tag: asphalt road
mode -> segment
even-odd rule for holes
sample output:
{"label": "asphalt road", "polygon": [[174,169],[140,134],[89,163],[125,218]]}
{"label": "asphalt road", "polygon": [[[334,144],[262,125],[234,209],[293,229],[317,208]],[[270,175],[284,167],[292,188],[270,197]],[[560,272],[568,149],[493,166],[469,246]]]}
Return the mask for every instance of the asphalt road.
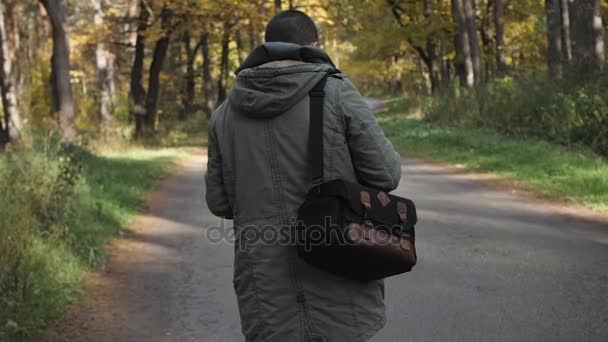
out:
{"label": "asphalt road", "polygon": [[[608,341],[608,226],[560,216],[559,207],[547,205],[483,185],[439,166],[432,166],[413,160],[404,160],[404,178],[396,194],[414,198],[419,206],[420,220],[417,239],[420,262],[413,272],[387,280],[388,325],[372,342],[421,341]],[[93,284],[89,303],[73,310],[71,315],[55,329],[54,341],[192,341],[219,342],[242,341],[235,297],[232,288],[232,247],[227,244],[213,244],[206,238],[205,231],[219,222],[209,212],[202,200],[204,161],[202,155],[185,164],[179,174],[153,194],[149,211],[134,223],[135,234],[118,243],[108,268]]]}
{"label": "asphalt road", "polygon": [[[593,341],[608,342],[608,224],[565,216],[561,207],[485,185],[451,169],[411,159],[405,159],[402,182],[396,194],[415,199],[419,210],[420,221],[417,228],[417,244],[419,263],[412,273],[387,279],[387,308],[389,324],[370,342],[434,341]],[[150,196],[148,211],[132,224],[134,234],[116,243],[111,250],[112,257],[106,270],[92,278],[89,300],[78,306],[49,333],[49,341],[117,341],[121,342],[176,341],[228,342],[242,341],[236,300],[232,287],[232,247],[229,243],[210,243],[209,232],[221,222],[210,214],[203,200],[205,158],[201,156],[189,160],[176,175]],[[377,109],[382,103],[370,99],[370,106]]]}

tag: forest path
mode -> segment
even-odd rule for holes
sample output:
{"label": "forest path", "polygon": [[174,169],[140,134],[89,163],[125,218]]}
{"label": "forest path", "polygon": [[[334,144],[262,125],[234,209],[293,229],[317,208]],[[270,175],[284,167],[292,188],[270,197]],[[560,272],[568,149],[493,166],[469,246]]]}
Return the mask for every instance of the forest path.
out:
{"label": "forest path", "polygon": [[[419,209],[420,220],[417,239],[420,262],[412,273],[388,279],[386,292],[389,323],[371,342],[431,341],[608,341],[608,225],[565,216],[559,207],[498,189],[475,181],[465,174],[413,159],[404,159],[404,179],[395,194],[415,199]],[[223,342],[242,341],[232,280],[233,247],[226,243],[212,244],[205,234],[220,221],[211,215],[203,200],[205,157],[197,156],[186,161],[177,173],[150,195],[148,211],[137,218],[131,227],[133,234],[114,243],[110,250],[111,258],[106,269],[91,278],[87,299],[49,334],[48,341],[94,342],[185,341]]]}

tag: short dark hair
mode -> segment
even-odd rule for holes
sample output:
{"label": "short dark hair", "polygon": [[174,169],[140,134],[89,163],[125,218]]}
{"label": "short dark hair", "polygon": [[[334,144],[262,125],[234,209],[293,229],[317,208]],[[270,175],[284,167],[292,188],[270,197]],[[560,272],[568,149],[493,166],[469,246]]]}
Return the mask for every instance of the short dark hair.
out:
{"label": "short dark hair", "polygon": [[302,46],[311,44],[318,41],[318,30],[313,20],[306,13],[296,10],[287,10],[276,15],[271,19],[266,28],[265,35],[265,42],[285,42],[297,44]]}

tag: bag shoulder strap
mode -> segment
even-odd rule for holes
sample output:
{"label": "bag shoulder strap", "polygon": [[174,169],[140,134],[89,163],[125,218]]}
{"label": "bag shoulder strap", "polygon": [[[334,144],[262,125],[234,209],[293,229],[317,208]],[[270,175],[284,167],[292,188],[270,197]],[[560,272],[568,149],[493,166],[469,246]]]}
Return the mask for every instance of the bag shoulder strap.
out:
{"label": "bag shoulder strap", "polygon": [[312,173],[312,181],[315,186],[323,182],[324,174],[324,140],[323,129],[324,111],[325,87],[328,77],[338,72],[337,70],[332,70],[325,75],[313,88],[309,93],[310,101],[310,115],[309,138],[309,150]]}

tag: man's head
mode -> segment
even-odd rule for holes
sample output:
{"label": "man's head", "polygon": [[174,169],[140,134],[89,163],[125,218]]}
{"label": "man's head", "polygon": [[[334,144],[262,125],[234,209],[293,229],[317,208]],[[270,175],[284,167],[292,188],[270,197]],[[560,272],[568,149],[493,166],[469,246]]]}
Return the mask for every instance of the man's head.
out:
{"label": "man's head", "polygon": [[318,30],[313,20],[306,14],[300,11],[294,10],[288,10],[278,14],[271,19],[266,28],[265,37],[266,42],[283,42],[292,43],[304,46],[315,46],[318,41]]}

